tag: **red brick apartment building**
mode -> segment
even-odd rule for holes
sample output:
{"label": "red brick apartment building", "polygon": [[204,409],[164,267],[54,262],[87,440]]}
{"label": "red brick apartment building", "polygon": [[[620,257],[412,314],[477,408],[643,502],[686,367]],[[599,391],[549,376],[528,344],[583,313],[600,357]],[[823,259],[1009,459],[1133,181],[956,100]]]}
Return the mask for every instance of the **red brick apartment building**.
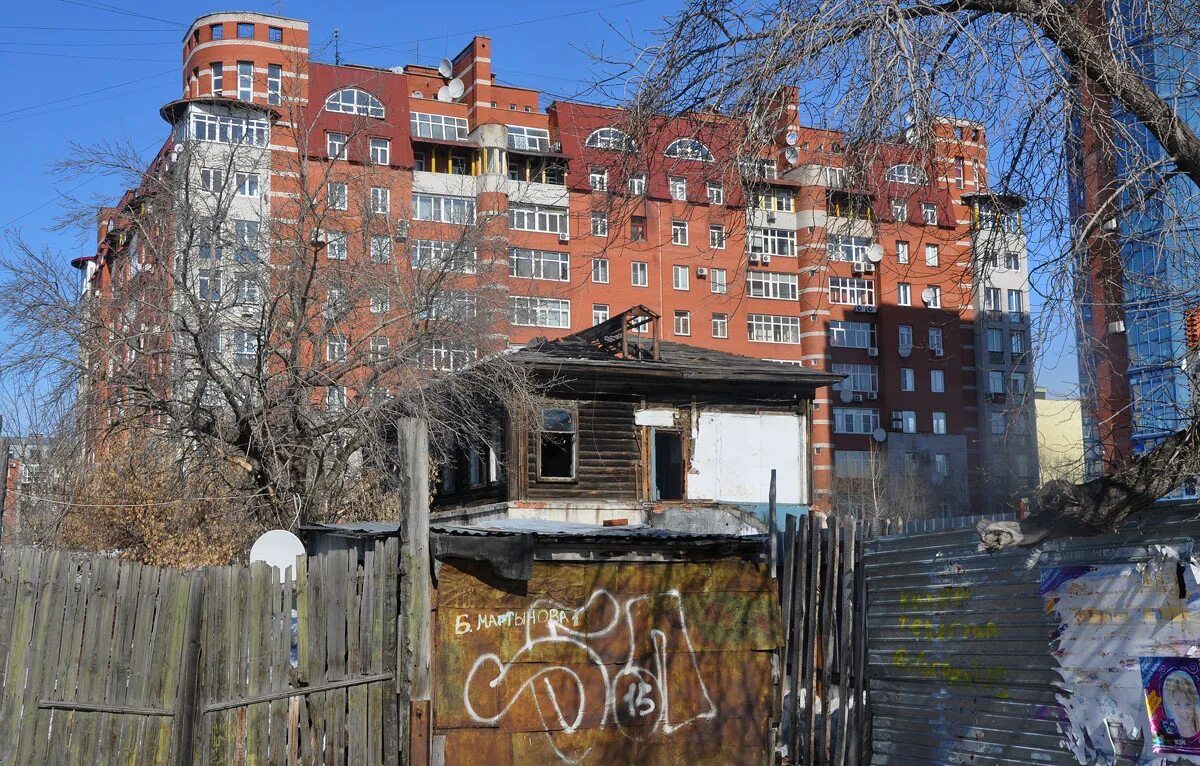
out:
{"label": "red brick apartment building", "polygon": [[[454,237],[464,214],[505,213],[483,227],[474,286],[507,295],[510,313],[499,333],[508,344],[569,334],[640,303],[661,315],[662,337],[709,348],[845,373],[848,382],[817,400],[813,414],[813,508],[830,508],[835,475],[862,480],[879,464],[932,477],[931,507],[948,515],[993,508],[981,498],[980,434],[974,249],[980,209],[988,209],[986,139],[981,124],[952,120],[938,122],[933,157],[902,141],[874,148],[865,167],[852,174],[840,135],[796,124],[794,107],[779,126],[778,140],[751,158],[737,156],[737,123],[707,114],[657,124],[649,136],[628,134],[623,110],[557,101],[542,109],[539,91],[496,83],[490,39],[476,36],[449,64],[449,72],[419,65],[382,69],[311,61],[306,22],[249,12],[208,14],[195,20],[183,41],[182,97],[161,110],[174,129],[172,141],[217,139],[227,116],[267,150],[268,203],[256,214],[287,219],[297,178],[285,168],[297,152],[337,168],[371,165],[384,205],[415,258]],[[119,207],[102,215],[100,253],[78,260],[97,295],[109,291],[123,248]],[[304,131],[276,130],[284,103],[300,104]],[[748,162],[760,180],[749,200],[741,179]],[[344,216],[361,213],[352,203]]]}

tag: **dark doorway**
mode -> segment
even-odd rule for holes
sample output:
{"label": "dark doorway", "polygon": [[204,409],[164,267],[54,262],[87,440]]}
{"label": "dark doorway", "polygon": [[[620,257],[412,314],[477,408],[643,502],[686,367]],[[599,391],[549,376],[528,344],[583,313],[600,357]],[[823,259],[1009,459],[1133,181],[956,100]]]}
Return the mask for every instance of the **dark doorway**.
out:
{"label": "dark doorway", "polygon": [[655,455],[654,463],[656,499],[665,500],[676,500],[683,499],[684,476],[683,471],[684,467],[681,432],[655,431],[654,439]]}

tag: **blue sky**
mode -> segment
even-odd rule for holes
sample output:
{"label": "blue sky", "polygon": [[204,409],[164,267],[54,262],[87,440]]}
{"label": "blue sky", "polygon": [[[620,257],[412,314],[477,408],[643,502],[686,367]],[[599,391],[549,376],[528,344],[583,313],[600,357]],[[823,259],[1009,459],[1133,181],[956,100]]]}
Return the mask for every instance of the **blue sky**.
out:
{"label": "blue sky", "polygon": [[[490,0],[458,0],[454,3],[316,2],[289,1],[228,3],[125,0],[44,0],[37,3],[9,3],[0,24],[0,77],[10,98],[0,110],[0,145],[5,145],[8,183],[0,186],[0,230],[19,229],[32,243],[59,249],[67,259],[93,246],[70,234],[48,231],[58,212],[58,194],[117,196],[121,190],[113,181],[64,182],[49,173],[49,167],[67,153],[71,142],[86,144],[128,136],[136,146],[151,150],[164,138],[166,128],[156,110],[179,93],[180,39],[192,19],[205,13],[233,8],[281,14],[310,21],[310,46],[317,60],[334,60],[333,32],[337,28],[344,62],[383,66],[433,62],[459,51],[473,33],[492,37],[499,81],[540,88],[547,98],[585,98],[596,71],[590,54],[601,53],[618,57],[629,49],[629,39],[646,41],[682,3],[675,0],[626,0],[604,3],[594,0],[500,3]],[[1038,383],[1066,395],[1073,390],[1076,373],[1072,338],[1061,334],[1040,349]]]}

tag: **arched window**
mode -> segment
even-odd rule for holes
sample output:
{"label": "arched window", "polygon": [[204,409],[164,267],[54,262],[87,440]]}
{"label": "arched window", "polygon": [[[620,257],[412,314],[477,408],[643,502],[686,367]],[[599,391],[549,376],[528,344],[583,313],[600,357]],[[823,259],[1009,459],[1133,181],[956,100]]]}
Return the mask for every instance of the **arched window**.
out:
{"label": "arched window", "polygon": [[628,135],[619,129],[610,127],[603,127],[595,130],[588,136],[585,142],[586,147],[631,152],[636,150],[636,145]]}
{"label": "arched window", "polygon": [[891,182],[915,185],[923,185],[927,183],[927,178],[923,170],[915,165],[907,164],[899,164],[888,167],[885,173],[885,180]]}
{"label": "arched window", "polygon": [[696,139],[688,138],[680,138],[669,144],[664,153],[667,157],[708,162],[714,161],[714,157],[708,147]]}
{"label": "arched window", "polygon": [[326,99],[325,106],[326,110],[332,112],[361,115],[381,119],[385,117],[385,108],[379,100],[367,92],[353,88],[347,88],[335,92]]}

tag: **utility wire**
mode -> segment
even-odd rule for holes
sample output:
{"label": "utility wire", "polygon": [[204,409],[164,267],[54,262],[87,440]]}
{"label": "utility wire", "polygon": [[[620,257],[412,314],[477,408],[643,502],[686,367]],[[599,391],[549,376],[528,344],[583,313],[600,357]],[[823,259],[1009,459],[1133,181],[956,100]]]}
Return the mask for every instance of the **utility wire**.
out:
{"label": "utility wire", "polygon": [[442,40],[451,36],[467,35],[499,30],[560,19],[600,11],[630,6],[647,2],[647,0],[627,0],[623,2],[603,5],[569,12],[513,22],[505,24],[454,32],[450,32],[434,37],[426,37],[393,43],[373,45],[368,45],[352,49],[353,52],[382,49],[400,52],[408,52],[395,46]]}
{"label": "utility wire", "polygon": [[51,101],[24,107],[6,112],[0,112],[0,118],[3,118],[44,107],[56,106],[66,101],[70,101],[123,87],[166,75],[174,73],[175,68],[160,72],[124,82],[103,87],[90,89],[85,92],[69,96],[57,98]]}
{"label": "utility wire", "polygon": [[179,28],[186,28],[185,24],[144,14],[93,0],[86,1],[76,0],[59,0],[63,3],[96,10],[102,10],[122,15],[154,21]]}

